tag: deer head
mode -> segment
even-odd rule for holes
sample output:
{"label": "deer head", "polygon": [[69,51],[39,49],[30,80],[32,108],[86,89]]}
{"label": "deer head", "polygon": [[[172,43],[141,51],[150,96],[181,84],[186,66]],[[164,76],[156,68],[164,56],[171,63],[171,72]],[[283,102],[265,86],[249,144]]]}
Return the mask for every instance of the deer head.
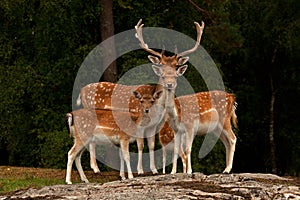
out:
{"label": "deer head", "polygon": [[148,56],[149,60],[154,64],[152,67],[154,71],[160,78],[160,84],[165,88],[169,90],[174,90],[177,85],[177,77],[182,76],[187,69],[187,65],[185,65],[190,58],[186,55],[196,51],[200,43],[200,42],[204,27],[204,22],[202,22],[201,27],[198,22],[194,22],[197,30],[197,40],[195,45],[192,49],[179,53],[175,49],[175,55],[171,56],[164,56],[164,50],[160,53],[153,50],[149,48],[147,44],[144,41],[142,33],[142,28],[145,24],[142,24],[142,20],[141,18],[135,27],[136,31],[136,36],[140,43],[141,48],[153,55]]}
{"label": "deer head", "polygon": [[133,96],[140,101],[140,104],[144,113],[149,113],[151,107],[155,104],[156,100],[160,98],[162,94],[162,90],[156,91],[153,95],[147,94],[142,94],[136,90],[132,91]]}
{"label": "deer head", "polygon": [[133,97],[137,99],[139,101],[140,107],[140,112],[138,117],[137,120],[139,120],[139,124],[142,126],[146,126],[150,123],[152,118],[155,117],[157,109],[156,106],[158,105],[155,105],[157,100],[161,97],[163,92],[162,90],[156,91],[152,94],[146,93],[145,94],[142,90],[140,94],[140,92],[136,90],[134,90],[133,92],[132,90]]}

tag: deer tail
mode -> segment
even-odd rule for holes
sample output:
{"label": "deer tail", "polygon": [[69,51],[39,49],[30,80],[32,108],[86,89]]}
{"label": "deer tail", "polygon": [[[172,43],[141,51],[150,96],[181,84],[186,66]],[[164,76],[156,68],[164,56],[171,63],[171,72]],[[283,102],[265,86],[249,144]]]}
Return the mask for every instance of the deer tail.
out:
{"label": "deer tail", "polygon": [[237,118],[236,111],[235,113],[237,106],[237,102],[234,102],[233,108],[232,109],[231,120],[233,124],[234,127],[237,128],[238,128],[237,121],[238,121]]}
{"label": "deer tail", "polygon": [[81,95],[80,92],[76,102],[76,105],[79,106],[81,105]]}
{"label": "deer tail", "polygon": [[67,113],[65,117],[65,121],[68,132],[70,137],[72,137],[73,133],[73,114],[71,113]]}

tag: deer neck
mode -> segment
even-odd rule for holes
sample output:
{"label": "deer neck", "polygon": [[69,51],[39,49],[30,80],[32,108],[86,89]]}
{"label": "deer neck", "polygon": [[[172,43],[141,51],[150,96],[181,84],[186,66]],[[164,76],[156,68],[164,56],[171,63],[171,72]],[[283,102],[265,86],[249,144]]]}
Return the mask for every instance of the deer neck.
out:
{"label": "deer neck", "polygon": [[165,101],[165,105],[166,111],[169,115],[171,117],[176,117],[177,115],[177,111],[175,105],[175,96],[174,92],[176,91],[168,89],[167,89],[163,90],[165,91],[165,97],[166,97]]}
{"label": "deer neck", "polygon": [[165,107],[167,115],[168,115],[168,121],[171,128],[176,132],[178,132],[180,127],[179,124],[180,124],[179,120],[178,109],[175,103],[175,97],[174,90],[169,90],[167,89],[165,90],[166,94]]}
{"label": "deer neck", "polygon": [[163,92],[163,93],[162,97],[158,100],[158,104],[160,104],[172,118],[173,115],[174,117],[177,116],[177,110],[175,106],[175,89],[167,89],[161,81],[157,84],[156,91],[162,90]]}
{"label": "deer neck", "polygon": [[150,116],[144,113],[141,113],[140,117],[138,121],[138,125],[142,127],[144,127],[148,126],[151,121],[151,120]]}

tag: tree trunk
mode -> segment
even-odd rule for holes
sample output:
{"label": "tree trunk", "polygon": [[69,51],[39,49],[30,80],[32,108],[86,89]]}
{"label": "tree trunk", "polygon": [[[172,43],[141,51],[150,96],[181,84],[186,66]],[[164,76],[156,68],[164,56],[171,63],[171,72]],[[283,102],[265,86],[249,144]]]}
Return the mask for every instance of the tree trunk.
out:
{"label": "tree trunk", "polygon": [[[101,37],[102,41],[103,41],[110,37],[114,35],[114,30],[113,13],[112,0],[100,0],[101,11],[100,18],[100,29]],[[115,58],[116,58],[116,53],[115,46],[113,38],[108,45],[109,48],[106,50],[109,52],[106,52],[108,56],[104,56],[102,65],[105,67],[109,65],[104,72],[102,78],[100,78],[104,81],[115,82],[117,81],[117,69],[116,60],[111,63],[109,63],[109,58],[106,57]]]}
{"label": "tree trunk", "polygon": [[[275,91],[273,80],[272,73],[270,70],[270,88],[271,92],[270,107],[270,117],[269,131],[270,149],[271,168],[272,173],[277,173],[276,158],[276,147],[274,137],[274,108],[276,89]],[[273,56],[271,62],[271,66],[275,65],[274,64],[277,52],[277,48],[275,48],[273,52]]]}
{"label": "tree trunk", "polygon": [[270,155],[271,163],[271,167],[272,173],[277,173],[276,158],[276,147],[274,139],[274,110],[275,96],[275,92],[273,84],[273,79],[271,75],[270,77],[271,93],[270,110],[270,122],[269,126],[270,130],[269,131],[270,147],[270,151],[271,157]]}

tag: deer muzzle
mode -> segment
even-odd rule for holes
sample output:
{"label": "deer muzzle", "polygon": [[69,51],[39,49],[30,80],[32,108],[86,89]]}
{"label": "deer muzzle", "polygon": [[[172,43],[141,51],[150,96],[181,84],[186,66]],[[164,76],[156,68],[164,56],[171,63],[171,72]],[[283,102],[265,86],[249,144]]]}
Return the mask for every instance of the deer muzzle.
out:
{"label": "deer muzzle", "polygon": [[173,89],[173,84],[172,83],[168,83],[166,84],[167,88],[168,89]]}

